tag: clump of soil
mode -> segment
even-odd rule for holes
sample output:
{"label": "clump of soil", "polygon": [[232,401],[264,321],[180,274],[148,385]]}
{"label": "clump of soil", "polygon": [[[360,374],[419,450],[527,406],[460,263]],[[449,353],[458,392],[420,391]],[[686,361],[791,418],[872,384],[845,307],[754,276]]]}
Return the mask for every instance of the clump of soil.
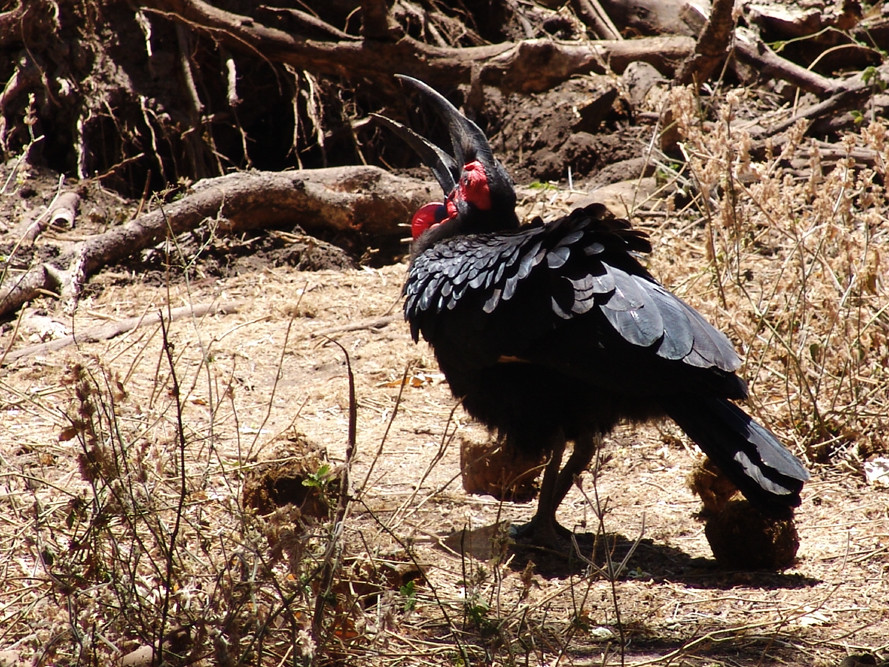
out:
{"label": "clump of soil", "polygon": [[[609,79],[591,76],[568,81],[543,93],[532,95],[514,95],[502,100],[492,95],[484,115],[490,119],[489,132],[495,152],[519,182],[529,180],[548,181],[565,179],[570,171],[574,177],[592,175],[604,167],[618,161],[638,157],[648,128],[640,126],[630,128],[618,127],[617,122],[626,116],[617,89]],[[606,125],[609,131],[602,131]]]}
{"label": "clump of soil", "polygon": [[463,487],[467,493],[489,495],[498,500],[522,503],[531,501],[536,497],[539,490],[537,480],[545,463],[544,455],[531,456],[512,447],[504,440],[495,443],[477,442],[463,437],[461,442],[460,459]]}
{"label": "clump of soil", "polygon": [[268,514],[287,505],[292,505],[299,509],[303,516],[310,516],[323,519],[329,517],[332,507],[332,501],[339,493],[341,479],[338,472],[332,469],[325,452],[310,442],[302,434],[298,434],[286,444],[276,450],[270,459],[248,473],[244,482],[243,501],[245,506],[253,509],[260,514]]}
{"label": "clump of soil", "polygon": [[738,489],[710,459],[706,458],[696,464],[688,480],[689,489],[701,499],[704,506],[701,514],[705,519],[705,535],[717,562],[724,568],[740,570],[781,570],[791,567],[795,562],[800,543],[793,517],[776,517],[763,514],[742,497]]}
{"label": "clump of soil", "polygon": [[703,514],[706,516],[722,512],[725,508],[727,503],[734,497],[738,496],[739,492],[737,488],[709,458],[705,458],[695,465],[689,476],[688,485],[691,491],[700,498],[704,506]]}
{"label": "clump of soil", "polygon": [[705,527],[705,534],[716,559],[722,567],[740,570],[783,570],[794,565],[800,544],[799,538],[793,518],[778,518],[765,515],[745,500],[736,499],[728,502],[723,511],[708,518]]}

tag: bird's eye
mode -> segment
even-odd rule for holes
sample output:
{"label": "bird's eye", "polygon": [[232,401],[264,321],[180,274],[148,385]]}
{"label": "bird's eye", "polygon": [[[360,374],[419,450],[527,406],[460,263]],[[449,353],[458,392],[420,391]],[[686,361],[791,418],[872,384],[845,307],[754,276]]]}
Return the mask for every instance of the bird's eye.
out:
{"label": "bird's eye", "polygon": [[471,203],[477,208],[483,210],[489,210],[492,206],[490,189],[488,184],[487,175],[483,166],[479,161],[474,161],[464,165],[459,185],[460,194],[464,200]]}

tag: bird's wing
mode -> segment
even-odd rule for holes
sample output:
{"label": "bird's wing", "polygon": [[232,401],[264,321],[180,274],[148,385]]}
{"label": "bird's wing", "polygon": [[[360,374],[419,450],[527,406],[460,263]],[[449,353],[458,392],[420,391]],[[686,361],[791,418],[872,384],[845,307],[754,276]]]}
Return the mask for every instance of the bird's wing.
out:
{"label": "bird's wing", "polygon": [[[515,233],[461,236],[442,241],[418,256],[412,264],[405,288],[405,313],[416,339],[420,332],[435,346],[443,324],[453,333],[458,326],[467,329],[466,336],[479,335],[497,339],[503,354],[516,354],[574,323],[580,325],[581,347],[623,346],[642,359],[646,354],[698,368],[714,368],[731,374],[741,363],[729,340],[692,308],[658,284],[633,255],[651,250],[645,235],[630,228],[629,223],[613,218],[601,205],[579,209],[552,224],[539,223]],[[577,346],[578,336],[570,338]]]}

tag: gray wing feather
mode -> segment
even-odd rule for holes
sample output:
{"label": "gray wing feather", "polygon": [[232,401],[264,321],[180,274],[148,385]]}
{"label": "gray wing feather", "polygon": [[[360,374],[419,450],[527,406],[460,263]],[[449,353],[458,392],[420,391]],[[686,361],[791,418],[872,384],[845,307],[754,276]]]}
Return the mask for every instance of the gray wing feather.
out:
{"label": "gray wing feather", "polygon": [[659,286],[654,286],[652,293],[664,323],[664,335],[657,351],[658,355],[666,359],[679,360],[684,359],[692,350],[695,341],[690,330],[690,324],[683,304],[672,295]]}
{"label": "gray wing feather", "polygon": [[[633,344],[644,347],[653,346],[664,334],[664,323],[659,309],[648,293],[648,288],[644,285],[635,285],[636,278],[620,271],[613,271],[615,277],[619,276],[619,286],[624,294],[623,300],[617,309],[611,307],[612,302],[620,292],[616,291],[602,306],[602,312],[615,329],[624,339]],[[626,296],[627,292],[631,293],[632,301]],[[645,280],[638,278],[640,282]]]}
{"label": "gray wing feather", "polygon": [[622,311],[639,309],[646,300],[644,294],[644,286],[637,284],[638,278],[618,269],[606,266],[606,271],[610,274],[614,284],[613,292],[603,304],[604,309]]}

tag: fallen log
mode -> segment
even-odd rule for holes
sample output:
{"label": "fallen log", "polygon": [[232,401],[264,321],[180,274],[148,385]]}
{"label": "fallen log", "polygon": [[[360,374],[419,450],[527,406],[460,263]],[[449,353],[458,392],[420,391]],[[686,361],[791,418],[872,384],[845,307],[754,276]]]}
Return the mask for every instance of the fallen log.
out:
{"label": "fallen log", "polygon": [[394,175],[377,167],[356,166],[286,172],[241,172],[199,181],[184,198],[162,205],[130,222],[78,243],[72,251],[18,275],[7,274],[0,290],[0,317],[5,317],[38,296],[49,293],[56,294],[67,300],[76,300],[89,277],[102,267],[117,262],[167,238],[195,228],[211,219],[217,233],[231,233],[284,225],[299,226],[310,233],[322,230],[360,234],[383,240],[400,238],[399,223],[409,220],[414,211],[432,198],[435,191],[430,184]]}

